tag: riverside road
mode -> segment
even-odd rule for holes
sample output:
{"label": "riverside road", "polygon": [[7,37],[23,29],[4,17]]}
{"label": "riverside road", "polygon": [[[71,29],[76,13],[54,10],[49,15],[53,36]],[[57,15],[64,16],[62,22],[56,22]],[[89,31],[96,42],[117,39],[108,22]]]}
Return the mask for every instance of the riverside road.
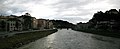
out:
{"label": "riverside road", "polygon": [[22,45],[24,46],[17,48],[20,49],[120,49],[120,39],[118,38],[109,37],[97,35],[88,33],[80,32],[71,30],[64,29],[60,30],[57,30],[59,31],[48,36],[35,41],[36,42],[32,42],[26,45]]}

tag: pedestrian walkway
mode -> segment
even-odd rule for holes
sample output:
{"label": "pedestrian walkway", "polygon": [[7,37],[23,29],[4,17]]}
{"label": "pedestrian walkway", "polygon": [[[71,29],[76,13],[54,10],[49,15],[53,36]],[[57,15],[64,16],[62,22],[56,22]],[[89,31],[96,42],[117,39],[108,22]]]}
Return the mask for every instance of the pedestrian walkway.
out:
{"label": "pedestrian walkway", "polygon": [[9,37],[16,34],[25,33],[33,32],[40,31],[53,30],[51,29],[44,29],[42,30],[34,30],[24,31],[20,31],[8,32],[0,32],[0,37],[2,38]]}

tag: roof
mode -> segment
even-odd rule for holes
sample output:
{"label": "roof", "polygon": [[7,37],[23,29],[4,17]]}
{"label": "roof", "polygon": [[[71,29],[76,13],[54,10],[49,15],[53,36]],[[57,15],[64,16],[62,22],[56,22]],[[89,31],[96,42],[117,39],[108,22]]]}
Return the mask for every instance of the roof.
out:
{"label": "roof", "polygon": [[10,18],[6,21],[21,21],[19,19],[15,18]]}

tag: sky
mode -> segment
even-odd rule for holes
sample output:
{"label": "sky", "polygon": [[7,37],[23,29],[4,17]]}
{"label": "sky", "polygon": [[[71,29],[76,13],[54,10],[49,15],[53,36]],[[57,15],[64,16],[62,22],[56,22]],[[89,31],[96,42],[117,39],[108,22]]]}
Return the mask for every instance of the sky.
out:
{"label": "sky", "polygon": [[41,18],[46,19],[63,20],[71,22],[69,23],[75,23],[73,24],[80,22],[87,22],[93,17],[94,13],[96,13],[98,11],[104,11],[102,12],[112,9],[117,9],[117,11],[120,7],[120,0],[0,0],[0,14],[3,15],[22,15],[26,13],[30,13],[31,15],[32,16],[37,18],[37,19]]}

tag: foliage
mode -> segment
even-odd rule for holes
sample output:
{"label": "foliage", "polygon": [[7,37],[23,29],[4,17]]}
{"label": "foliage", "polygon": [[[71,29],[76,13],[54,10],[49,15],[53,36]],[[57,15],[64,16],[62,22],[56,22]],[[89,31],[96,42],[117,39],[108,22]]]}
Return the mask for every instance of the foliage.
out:
{"label": "foliage", "polygon": [[[88,21],[91,22],[91,25],[93,29],[96,25],[98,25],[99,22],[104,22],[104,21],[108,21],[109,23],[108,25],[107,23],[105,24],[105,23],[104,24],[101,23],[100,25],[101,25],[101,27],[99,27],[99,29],[107,29],[108,28],[108,29],[111,28],[109,27],[111,25],[112,26],[110,23],[111,22],[115,23],[113,24],[114,26],[112,27],[113,29],[118,29],[119,30],[120,28],[117,27],[120,27],[120,23],[119,23],[120,22],[120,19],[119,18],[120,18],[120,13],[116,9],[111,9],[111,10],[107,11],[104,13],[101,11],[94,14],[92,19]],[[114,12],[116,12],[115,14]],[[106,24],[107,24],[107,25]]]}
{"label": "foliage", "polygon": [[54,27],[59,28],[72,28],[74,25],[73,24],[66,21],[60,20],[51,20],[53,23]]}

